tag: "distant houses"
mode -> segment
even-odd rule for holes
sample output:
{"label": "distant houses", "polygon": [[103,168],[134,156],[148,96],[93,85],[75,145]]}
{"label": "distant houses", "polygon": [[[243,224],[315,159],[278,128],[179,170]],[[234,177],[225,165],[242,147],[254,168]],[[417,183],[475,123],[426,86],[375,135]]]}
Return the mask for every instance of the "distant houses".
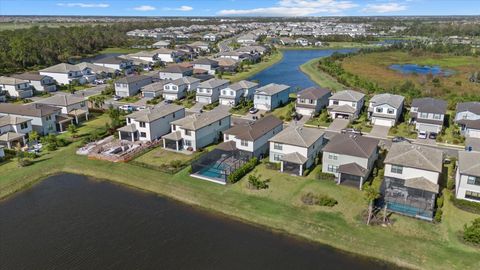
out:
{"label": "distant houses", "polygon": [[41,75],[37,73],[24,73],[20,74],[15,74],[11,75],[11,77],[22,80],[28,81],[28,82],[34,91],[45,92],[53,92],[57,90],[57,85],[56,87],[55,81],[52,77],[44,75]]}
{"label": "distant houses", "polygon": [[86,67],[82,68],[78,66],[65,63],[61,63],[41,70],[40,69],[39,74],[51,77],[58,83],[62,85],[67,85],[74,81],[80,84],[84,84],[92,81],[95,79],[95,75],[92,72],[91,68]]}
{"label": "distant houses", "polygon": [[8,93],[10,97],[21,98],[27,98],[33,96],[33,91],[28,80],[19,79],[11,77],[0,76],[0,91],[4,91]]}
{"label": "distant houses", "polygon": [[193,68],[181,66],[179,65],[172,65],[174,66],[170,66],[163,70],[159,72],[159,78],[163,80],[175,80],[184,77],[193,75]]}

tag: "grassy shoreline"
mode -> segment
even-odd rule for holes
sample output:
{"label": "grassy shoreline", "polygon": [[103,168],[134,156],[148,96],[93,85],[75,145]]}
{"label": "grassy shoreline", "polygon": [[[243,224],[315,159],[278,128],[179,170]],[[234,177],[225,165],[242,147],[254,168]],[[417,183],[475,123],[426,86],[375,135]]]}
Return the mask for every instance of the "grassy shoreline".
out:
{"label": "grassy shoreline", "polygon": [[251,65],[247,71],[240,72],[233,75],[225,75],[221,78],[226,79],[227,79],[233,82],[236,82],[247,79],[264,70],[277,63],[283,59],[283,54],[281,50],[277,50],[274,54],[270,55],[266,61],[262,59],[262,62],[252,65]]}
{"label": "grassy shoreline", "polygon": [[320,58],[315,58],[305,63],[300,66],[300,70],[304,73],[309,76],[309,78],[317,84],[323,87],[324,87],[337,91],[343,89],[345,89],[345,86],[340,83],[335,79],[329,75],[320,71],[316,66],[316,64]]}

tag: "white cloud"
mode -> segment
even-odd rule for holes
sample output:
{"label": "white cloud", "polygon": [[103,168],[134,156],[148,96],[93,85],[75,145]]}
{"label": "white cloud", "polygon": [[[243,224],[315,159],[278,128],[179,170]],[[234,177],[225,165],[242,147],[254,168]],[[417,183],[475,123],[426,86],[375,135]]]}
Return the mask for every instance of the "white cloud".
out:
{"label": "white cloud", "polygon": [[110,6],[109,4],[101,3],[63,3],[57,3],[58,6],[67,7],[72,7],[89,8],[106,8]]}
{"label": "white cloud", "polygon": [[181,11],[185,12],[193,10],[193,7],[184,5],[182,6],[181,6],[177,8],[165,8],[162,10],[171,11]]}
{"label": "white cloud", "polygon": [[324,13],[335,14],[358,6],[358,5],[348,0],[279,0],[276,6],[270,7],[250,9],[238,9],[222,10],[217,13],[220,15],[230,16],[239,15],[273,16],[307,16],[320,13]]}
{"label": "white cloud", "polygon": [[152,6],[148,5],[142,5],[140,6],[135,7],[132,9],[139,11],[151,11],[156,10],[156,8]]}
{"label": "white cloud", "polygon": [[397,3],[385,3],[381,4],[367,4],[367,6],[363,9],[362,10],[363,12],[382,13],[388,13],[392,12],[403,11],[407,9],[407,7],[408,6]]}

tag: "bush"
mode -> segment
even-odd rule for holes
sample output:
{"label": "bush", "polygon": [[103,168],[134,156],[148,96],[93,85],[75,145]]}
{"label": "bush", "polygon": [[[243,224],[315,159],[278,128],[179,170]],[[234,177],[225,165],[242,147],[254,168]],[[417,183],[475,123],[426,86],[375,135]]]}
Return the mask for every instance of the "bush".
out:
{"label": "bush", "polygon": [[258,190],[262,189],[266,189],[269,187],[268,182],[270,182],[270,180],[269,179],[263,180],[261,180],[261,175],[256,175],[258,174],[254,173],[248,176],[248,186],[250,189],[254,189]]}
{"label": "bush", "polygon": [[268,169],[272,170],[276,170],[276,171],[280,170],[281,166],[281,164],[280,163],[270,162],[265,162],[265,167]]}
{"label": "bush", "polygon": [[255,157],[251,159],[239,168],[231,173],[232,174],[228,175],[228,182],[231,183],[235,183],[248,173],[253,170],[258,163],[258,159]]}
{"label": "bush", "polygon": [[437,209],[434,216],[434,221],[438,223],[441,222],[443,213],[443,210],[441,209]]}
{"label": "bush", "polygon": [[466,224],[464,225],[463,240],[469,243],[475,244],[476,245],[480,245],[480,218],[475,218],[477,219],[473,220],[471,225],[469,226]]}
{"label": "bush", "polygon": [[302,202],[307,205],[315,205],[332,207],[339,203],[338,202],[338,201],[333,198],[326,195],[320,194],[321,195],[316,195],[310,192],[309,192],[301,196],[301,198]]}
{"label": "bush", "polygon": [[451,200],[456,207],[465,211],[476,214],[480,214],[480,204],[475,202],[455,198],[453,194],[451,197]]}
{"label": "bush", "polygon": [[26,158],[19,158],[18,161],[18,165],[21,167],[26,167],[32,165],[33,163],[30,159]]}
{"label": "bush", "polygon": [[316,175],[316,179],[321,180],[332,180],[332,182],[335,178],[335,175],[328,173],[323,173],[322,171],[318,171]]}

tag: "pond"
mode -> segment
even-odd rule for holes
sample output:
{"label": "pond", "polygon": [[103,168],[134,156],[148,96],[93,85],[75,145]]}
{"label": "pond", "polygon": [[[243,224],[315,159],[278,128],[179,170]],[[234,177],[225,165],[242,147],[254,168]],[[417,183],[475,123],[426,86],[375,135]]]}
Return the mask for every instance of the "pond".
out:
{"label": "pond", "polygon": [[0,269],[321,269],[388,269],[392,267],[383,263],[353,256],[325,246],[314,244],[215,215],[148,193],[119,186],[107,181],[93,180],[83,176],[68,174],[64,174],[51,177],[16,195],[0,203]]}
{"label": "pond", "polygon": [[302,89],[317,85],[309,77],[300,70],[300,66],[312,59],[322,57],[326,57],[336,52],[343,53],[353,52],[356,49],[322,50],[283,50],[283,59],[279,62],[249,78],[249,80],[258,80],[261,85],[265,85],[270,83],[285,84],[290,86],[294,89]]}
{"label": "pond", "polygon": [[92,62],[106,58],[118,56],[123,54],[119,53],[105,53],[103,54],[98,54],[94,56],[85,58],[78,59],[72,58],[67,61],[71,64],[75,64],[83,62],[88,62],[92,63]]}
{"label": "pond", "polygon": [[388,67],[393,70],[394,70],[403,74],[413,74],[424,75],[431,74],[431,75],[447,77],[453,75],[455,72],[452,70],[447,69],[443,69],[439,66],[430,66],[424,65],[424,66],[416,64],[393,64]]}

